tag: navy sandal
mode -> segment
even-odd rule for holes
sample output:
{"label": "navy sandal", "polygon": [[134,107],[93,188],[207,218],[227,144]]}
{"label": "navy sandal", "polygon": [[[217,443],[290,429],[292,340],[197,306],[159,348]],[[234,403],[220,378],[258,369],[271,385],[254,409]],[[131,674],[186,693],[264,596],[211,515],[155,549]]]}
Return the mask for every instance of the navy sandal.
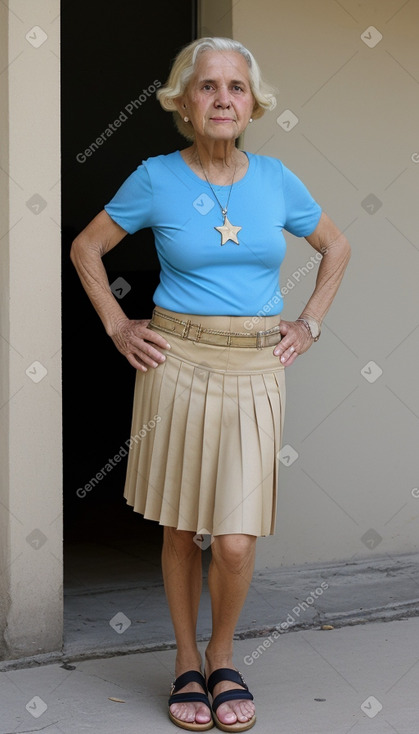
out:
{"label": "navy sandal", "polygon": [[[168,701],[169,711],[169,718],[174,724],[181,728],[192,731],[205,731],[211,729],[214,724],[212,717],[208,723],[191,722],[183,721],[175,717],[170,710],[170,705],[177,703],[203,703],[212,711],[208,697],[208,691],[204,676],[199,672],[195,670],[191,670],[179,676],[172,685],[171,694]],[[184,687],[191,682],[196,682],[202,687],[205,693],[192,692],[178,693],[175,692]]]}
{"label": "navy sandal", "polygon": [[214,687],[219,683],[227,680],[242,686],[242,688],[225,691],[216,696],[213,700],[212,707],[215,724],[221,730],[227,732],[241,732],[246,731],[255,725],[256,719],[255,715],[246,722],[241,722],[237,721],[231,725],[221,722],[216,715],[216,711],[221,704],[234,700],[253,700],[253,696],[250,692],[240,672],[229,668],[221,668],[214,671],[209,677],[207,683],[208,689],[212,697]]}

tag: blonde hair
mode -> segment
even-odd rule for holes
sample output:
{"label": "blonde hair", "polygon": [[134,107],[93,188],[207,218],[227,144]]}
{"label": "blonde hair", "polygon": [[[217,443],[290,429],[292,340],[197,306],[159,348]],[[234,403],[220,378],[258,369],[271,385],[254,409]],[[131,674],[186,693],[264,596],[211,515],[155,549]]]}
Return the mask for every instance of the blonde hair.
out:
{"label": "blonde hair", "polygon": [[266,110],[272,110],[276,105],[276,99],[273,93],[273,88],[268,85],[262,78],[260,69],[252,53],[239,42],[228,38],[212,37],[206,37],[195,40],[182,49],[176,57],[172,66],[166,85],[158,90],[156,94],[159,101],[164,110],[173,112],[175,123],[180,133],[189,140],[194,141],[194,133],[192,125],[184,121],[182,117],[177,110],[174,101],[184,94],[194,73],[198,56],[205,51],[234,51],[240,53],[245,59],[249,68],[249,77],[251,90],[255,100],[255,105],[252,115],[255,119],[260,118]]}

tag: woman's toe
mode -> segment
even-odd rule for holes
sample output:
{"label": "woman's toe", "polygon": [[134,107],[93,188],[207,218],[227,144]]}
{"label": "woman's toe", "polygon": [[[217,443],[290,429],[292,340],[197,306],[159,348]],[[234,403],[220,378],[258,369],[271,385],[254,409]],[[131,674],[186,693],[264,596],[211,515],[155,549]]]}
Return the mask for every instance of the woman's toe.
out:
{"label": "woman's toe", "polygon": [[250,702],[240,702],[236,705],[235,710],[238,720],[243,723],[252,719],[255,713],[255,709],[254,705],[248,703]]}
{"label": "woman's toe", "polygon": [[211,714],[209,708],[203,704],[199,706],[196,712],[195,717],[195,722],[203,724],[208,723],[211,719]]}
{"label": "woman's toe", "polygon": [[232,724],[234,723],[239,719],[229,703],[224,703],[219,706],[216,713],[219,720],[224,724]]}
{"label": "woman's toe", "polygon": [[185,722],[193,722],[195,714],[192,707],[184,704],[174,704],[169,708],[173,716],[178,719]]}
{"label": "woman's toe", "polygon": [[223,704],[217,709],[217,716],[221,723],[230,725],[237,722],[244,723],[252,719],[255,713],[254,705],[248,703],[248,702],[239,700]]}
{"label": "woman's toe", "polygon": [[202,704],[197,707],[192,703],[184,703],[180,704],[172,704],[170,707],[170,711],[173,716],[181,721],[192,723],[195,721],[200,724],[204,724],[209,722],[211,718],[211,714],[209,708],[203,704]]}

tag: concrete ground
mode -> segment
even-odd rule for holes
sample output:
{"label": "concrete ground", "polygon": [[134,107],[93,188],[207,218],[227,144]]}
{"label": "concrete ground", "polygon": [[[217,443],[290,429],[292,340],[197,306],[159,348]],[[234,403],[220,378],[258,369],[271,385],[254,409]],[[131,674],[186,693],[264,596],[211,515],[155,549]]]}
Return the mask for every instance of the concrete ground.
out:
{"label": "concrete ground", "polygon": [[[238,626],[235,645],[235,665],[244,675],[254,695],[257,708],[257,721],[254,731],[269,734],[418,734],[419,726],[419,555],[404,555],[309,566],[256,571]],[[131,538],[67,547],[64,650],[32,659],[0,663],[0,734],[19,734],[41,731],[51,734],[166,733],[180,731],[167,718],[167,700],[174,669],[175,655],[173,634],[161,577],[159,541],[153,538],[147,545]],[[203,652],[211,629],[209,596],[205,580],[211,551],[203,552],[204,586],[198,623],[200,646]]]}
{"label": "concrete ground", "polygon": [[[235,663],[244,675],[255,696],[258,719],[253,731],[265,734],[388,734],[417,734],[419,727],[419,617],[404,620],[361,624],[326,631],[319,629],[291,630],[276,637],[238,640],[235,647]],[[147,732],[162,734],[179,731],[167,718],[167,699],[175,662],[175,651],[171,649],[85,660],[64,665],[57,663],[0,672],[0,734],[43,731],[52,734],[80,734],[84,732],[136,734]]]}

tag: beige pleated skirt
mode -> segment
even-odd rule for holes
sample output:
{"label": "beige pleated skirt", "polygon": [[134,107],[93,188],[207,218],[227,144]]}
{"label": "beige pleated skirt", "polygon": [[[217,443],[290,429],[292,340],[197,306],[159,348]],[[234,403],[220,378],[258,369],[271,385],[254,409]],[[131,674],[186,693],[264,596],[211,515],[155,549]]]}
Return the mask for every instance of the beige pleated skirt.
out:
{"label": "beige pleated skirt", "polygon": [[[163,335],[171,346],[171,350],[162,350],[167,360],[156,368],[149,367],[146,373],[137,371],[134,398],[130,446],[124,496],[130,506],[146,518],[177,529],[215,535],[237,533],[264,536],[273,534],[275,529],[278,470],[278,453],[280,449],[285,407],[285,369],[273,354],[274,345],[262,348],[213,346],[192,341],[151,327]],[[279,323],[280,316],[245,317],[185,315],[158,307],[159,312],[180,319],[186,318],[207,328],[248,334],[270,329]]]}

